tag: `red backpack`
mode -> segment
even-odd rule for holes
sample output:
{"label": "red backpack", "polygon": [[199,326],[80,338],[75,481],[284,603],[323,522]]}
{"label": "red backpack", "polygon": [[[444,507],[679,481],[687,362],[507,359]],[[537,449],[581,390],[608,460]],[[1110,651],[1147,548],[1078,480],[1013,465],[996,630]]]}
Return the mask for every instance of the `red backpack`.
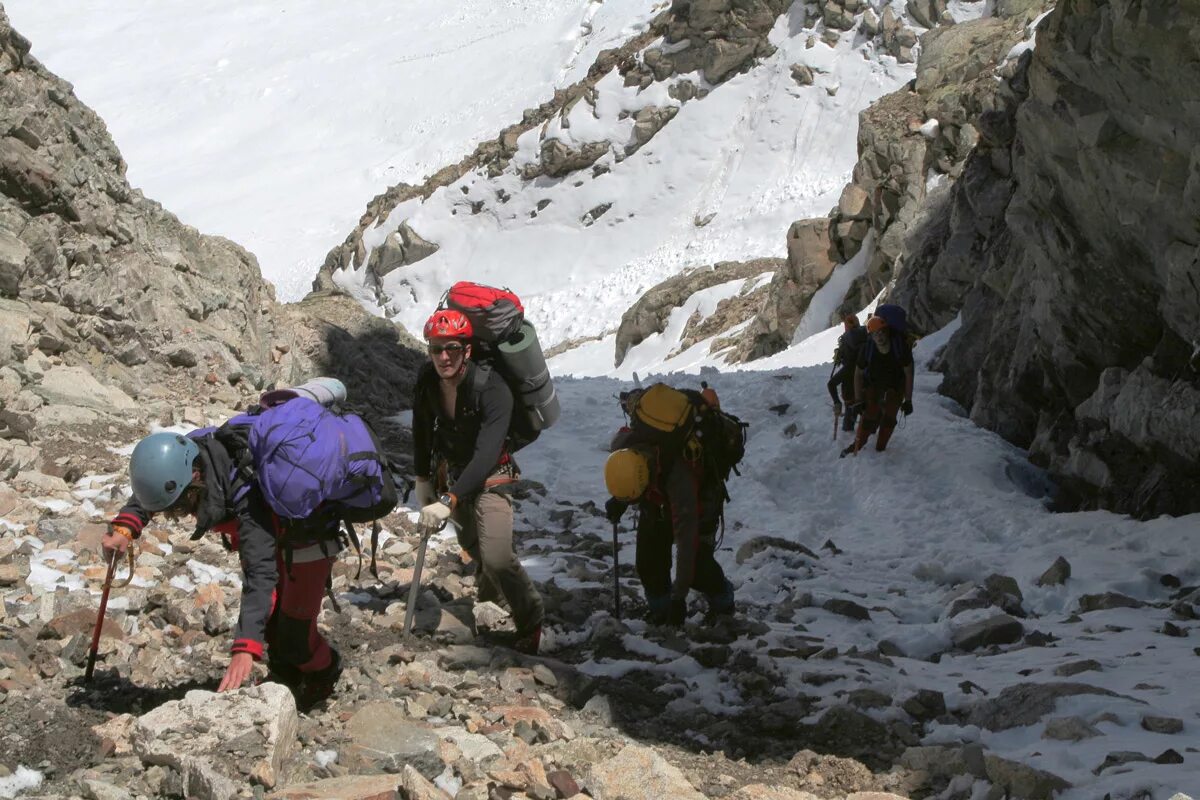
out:
{"label": "red backpack", "polygon": [[524,306],[512,291],[461,280],[452,286],[438,307],[455,309],[467,316],[472,325],[477,343],[472,349],[472,357],[477,363],[474,392],[478,399],[493,367],[504,377],[514,397],[514,410],[508,438],[508,451],[514,452],[535,440],[543,430],[552,426],[559,418],[560,408],[556,393],[535,329],[524,317]]}
{"label": "red backpack", "polygon": [[454,284],[443,298],[439,307],[458,310],[467,316],[473,326],[475,337],[488,344],[504,341],[517,332],[524,320],[524,308],[519,298],[509,290],[495,288],[467,281],[461,281]]}

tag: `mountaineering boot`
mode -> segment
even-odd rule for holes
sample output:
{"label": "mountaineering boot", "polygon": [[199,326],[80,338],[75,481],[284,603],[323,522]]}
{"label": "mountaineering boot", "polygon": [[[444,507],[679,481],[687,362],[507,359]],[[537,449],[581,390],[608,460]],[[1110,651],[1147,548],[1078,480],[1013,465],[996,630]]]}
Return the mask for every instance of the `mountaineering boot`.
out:
{"label": "mountaineering boot", "polygon": [[733,614],[735,610],[734,599],[734,592],[732,584],[726,579],[724,589],[720,592],[712,594],[706,596],[708,601],[708,612],[707,616],[711,618]]}
{"label": "mountaineering boot", "polygon": [[296,697],[298,710],[303,711],[308,711],[330,697],[333,693],[337,682],[342,672],[342,664],[338,650],[331,650],[331,662],[326,668],[304,675],[303,682]]}
{"label": "mountaineering boot", "polygon": [[517,631],[510,645],[512,649],[526,655],[536,655],[538,652],[542,630],[541,623],[525,631]]}
{"label": "mountaineering boot", "polygon": [[857,445],[852,443],[841,451],[839,457],[844,458],[849,455],[851,455],[855,452]]}
{"label": "mountaineering boot", "polygon": [[645,615],[645,619],[649,624],[656,625],[661,625],[667,622],[671,604],[671,599],[669,595],[646,595],[647,610]]}

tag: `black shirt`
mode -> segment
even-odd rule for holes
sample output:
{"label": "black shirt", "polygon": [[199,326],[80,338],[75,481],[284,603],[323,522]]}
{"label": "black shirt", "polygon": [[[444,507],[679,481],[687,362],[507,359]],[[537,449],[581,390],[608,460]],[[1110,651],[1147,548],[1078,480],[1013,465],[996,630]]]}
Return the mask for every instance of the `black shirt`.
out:
{"label": "black shirt", "polygon": [[888,354],[881,353],[873,341],[869,341],[860,349],[857,366],[864,371],[864,381],[866,385],[881,389],[893,389],[904,391],[906,384],[906,368],[914,365],[912,355],[908,347],[894,340]]}
{"label": "black shirt", "polygon": [[490,369],[481,388],[476,391],[478,365],[469,361],[457,391],[454,419],[449,419],[442,413],[438,377],[432,363],[426,363],[419,372],[415,391],[413,415],[414,466],[417,477],[433,477],[434,453],[446,460],[450,470],[452,483],[448,491],[461,499],[483,490],[486,479],[504,458],[505,444],[513,412],[514,402],[511,390],[496,369]]}

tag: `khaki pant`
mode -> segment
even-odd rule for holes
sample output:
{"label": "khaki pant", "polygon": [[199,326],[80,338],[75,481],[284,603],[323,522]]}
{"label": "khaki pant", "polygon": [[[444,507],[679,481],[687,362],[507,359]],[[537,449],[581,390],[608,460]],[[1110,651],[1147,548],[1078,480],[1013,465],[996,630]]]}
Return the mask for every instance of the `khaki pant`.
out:
{"label": "khaki pant", "polygon": [[473,500],[462,504],[453,512],[452,517],[457,526],[459,544],[483,568],[477,584],[481,589],[488,584],[499,589],[509,605],[518,631],[524,632],[542,623],[544,614],[542,598],[515,554],[513,544],[513,512],[511,499],[504,495],[485,490]]}

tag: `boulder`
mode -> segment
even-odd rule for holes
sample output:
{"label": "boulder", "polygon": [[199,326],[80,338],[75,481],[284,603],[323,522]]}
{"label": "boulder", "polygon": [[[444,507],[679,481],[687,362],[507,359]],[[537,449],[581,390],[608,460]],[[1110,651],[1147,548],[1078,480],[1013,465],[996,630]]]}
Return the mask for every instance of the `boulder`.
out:
{"label": "boulder", "polygon": [[907,0],[906,10],[917,23],[926,28],[933,29],[938,25],[947,9],[945,0]]}
{"label": "boulder", "polygon": [[741,565],[758,554],[764,552],[794,553],[812,560],[819,560],[819,556],[804,545],[798,542],[774,536],[758,536],[744,542],[738,549],[735,558],[736,564]]}
{"label": "boulder", "polygon": [[[585,143],[577,149],[558,139],[548,139],[541,144],[541,159],[537,172],[552,177],[564,177],[572,172],[590,167],[610,150],[610,143],[606,141]],[[530,173],[527,178],[534,177]]]}
{"label": "boulder", "polygon": [[1008,796],[1024,798],[1031,800],[1052,800],[1057,794],[1072,788],[1072,784],[1054,774],[1034,768],[1028,765],[987,754],[985,758],[987,778],[993,785],[1007,792]]}
{"label": "boulder", "polygon": [[1024,683],[1007,687],[996,697],[979,701],[967,711],[967,723],[992,731],[1002,731],[1034,724],[1053,711],[1059,698],[1086,694],[1091,694],[1109,697],[1124,697],[1109,690],[1084,684],[1064,682],[1052,683]]}
{"label": "boulder", "polygon": [[729,800],[820,800],[817,796],[805,791],[776,786],[770,786],[763,784],[748,784],[725,796]]}
{"label": "boulder", "polygon": [[631,155],[647,143],[669,122],[678,114],[679,108],[675,106],[658,107],[648,106],[636,112],[634,125],[631,135],[631,141],[626,145],[625,150],[626,156]]}
{"label": "boulder", "polygon": [[291,785],[284,789],[267,795],[268,800],[401,800],[398,791],[401,781],[397,775],[350,775]]}
{"label": "boulder", "polygon": [[103,411],[129,411],[138,407],[135,401],[117,387],[103,385],[88,371],[81,367],[52,367],[32,389],[48,403],[88,408]]}
{"label": "boulder", "polygon": [[1072,741],[1076,742],[1102,735],[1100,731],[1086,721],[1078,717],[1064,717],[1047,720],[1041,738],[1065,741]]}
{"label": "boulder", "polygon": [[351,740],[350,752],[357,757],[397,771],[405,764],[413,764],[426,775],[437,775],[441,770],[441,761],[438,752],[440,737],[437,731],[430,726],[408,719],[403,708],[389,703],[375,702],[361,707],[347,723],[346,728]]}
{"label": "boulder", "polygon": [[1064,584],[1071,576],[1071,567],[1068,561],[1060,555],[1054,562],[1036,581],[1037,586],[1054,586]]}
{"label": "boulder", "polygon": [[585,781],[585,787],[595,800],[658,800],[669,797],[675,800],[704,800],[704,795],[695,789],[680,770],[665,760],[653,749],[637,745],[627,745],[616,756],[591,766]]}
{"label": "boulder", "polygon": [[186,794],[205,800],[232,800],[250,779],[270,790],[279,779],[282,765],[297,745],[298,716],[291,691],[279,684],[265,683],[258,686],[220,694],[197,690],[189,691],[183,700],[167,702],[136,720],[133,737],[133,750],[144,763],[169,767],[180,774]]}
{"label": "boulder", "polygon": [[1020,641],[1025,629],[1019,621],[1005,614],[999,614],[980,621],[963,626],[953,631],[952,640],[957,649],[968,651],[991,645],[1011,644]]}

